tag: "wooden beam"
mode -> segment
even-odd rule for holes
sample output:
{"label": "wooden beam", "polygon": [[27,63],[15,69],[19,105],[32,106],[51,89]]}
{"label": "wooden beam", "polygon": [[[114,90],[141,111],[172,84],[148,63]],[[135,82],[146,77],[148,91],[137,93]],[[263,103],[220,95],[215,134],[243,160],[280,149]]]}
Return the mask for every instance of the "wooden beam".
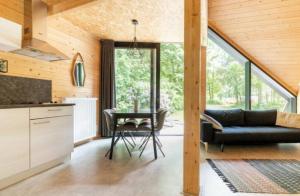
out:
{"label": "wooden beam", "polygon": [[[53,0],[57,2],[57,3],[51,5],[50,6],[48,2],[48,14],[51,15],[57,14],[67,10],[75,8],[91,2],[95,1],[97,0]],[[43,1],[48,1],[46,0],[45,0]]]}
{"label": "wooden beam", "polygon": [[184,192],[193,195],[199,195],[200,187],[200,138],[200,125],[199,121],[200,115],[200,76],[201,68],[200,70],[201,60],[201,0],[185,0],[184,15],[184,61],[184,126],[184,145],[183,186]]}
{"label": "wooden beam", "polygon": [[277,76],[274,74],[273,74],[271,70],[270,70],[253,56],[251,55],[247,52],[241,47],[226,35],[217,28],[210,22],[209,21],[208,25],[210,28],[218,34],[225,40],[242,53],[243,55],[249,59],[262,70],[273,79],[279,83],[281,85],[286,88],[289,92],[295,96],[297,96],[297,91],[293,89],[290,85],[286,83]]}

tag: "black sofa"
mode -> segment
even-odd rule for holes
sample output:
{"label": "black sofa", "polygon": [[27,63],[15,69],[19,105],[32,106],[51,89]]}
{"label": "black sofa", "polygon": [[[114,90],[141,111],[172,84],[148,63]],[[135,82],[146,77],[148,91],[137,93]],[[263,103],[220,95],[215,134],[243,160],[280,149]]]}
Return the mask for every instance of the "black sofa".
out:
{"label": "black sofa", "polygon": [[212,124],[206,121],[202,120],[200,121],[201,131],[200,137],[201,141],[207,145],[211,143],[216,144],[221,144],[221,151],[224,151],[224,144],[231,144],[236,143],[241,144],[248,143],[246,144],[257,143],[295,143],[300,142],[300,129],[296,128],[291,128],[276,126],[277,111],[275,110],[246,111],[240,109],[235,109],[231,110],[205,110],[204,114],[208,115],[218,121],[223,126],[223,130],[214,129]]}

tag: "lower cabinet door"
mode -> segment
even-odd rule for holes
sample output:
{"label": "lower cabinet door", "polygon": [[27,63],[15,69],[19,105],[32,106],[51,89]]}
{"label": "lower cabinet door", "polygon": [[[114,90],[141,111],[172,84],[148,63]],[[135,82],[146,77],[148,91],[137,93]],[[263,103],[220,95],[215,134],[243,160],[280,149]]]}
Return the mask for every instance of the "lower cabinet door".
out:
{"label": "lower cabinet door", "polygon": [[13,175],[29,169],[29,108],[21,108],[19,109],[0,109],[0,117],[1,121],[0,126],[0,180]]}
{"label": "lower cabinet door", "polygon": [[31,139],[30,143],[31,161],[31,168],[35,167],[48,162],[67,155],[73,151],[73,116],[63,116],[59,117],[30,120],[31,130]]}

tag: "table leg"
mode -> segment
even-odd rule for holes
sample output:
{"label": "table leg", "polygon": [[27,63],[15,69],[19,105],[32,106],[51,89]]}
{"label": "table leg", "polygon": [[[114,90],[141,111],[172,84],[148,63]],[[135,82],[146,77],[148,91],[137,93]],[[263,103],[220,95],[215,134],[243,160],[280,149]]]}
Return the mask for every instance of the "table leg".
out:
{"label": "table leg", "polygon": [[110,153],[109,159],[111,160],[113,155],[113,151],[115,140],[115,136],[117,127],[117,123],[115,117],[114,120],[114,127],[112,139]]}
{"label": "table leg", "polygon": [[152,114],[151,121],[151,126],[152,132],[153,142],[154,156],[156,160],[157,158],[157,149],[156,146],[157,148],[156,143],[155,133],[154,126],[154,118]]}

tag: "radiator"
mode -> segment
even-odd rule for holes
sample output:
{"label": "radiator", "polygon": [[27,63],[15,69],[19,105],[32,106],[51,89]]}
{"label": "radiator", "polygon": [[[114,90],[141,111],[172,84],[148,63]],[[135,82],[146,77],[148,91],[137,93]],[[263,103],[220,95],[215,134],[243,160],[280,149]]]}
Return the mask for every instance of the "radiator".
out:
{"label": "radiator", "polygon": [[75,97],[70,98],[66,97],[68,98],[64,98],[64,103],[73,103],[75,104],[74,109],[74,143],[76,143],[95,137],[97,134],[96,113],[96,104],[97,98],[73,98]]}

